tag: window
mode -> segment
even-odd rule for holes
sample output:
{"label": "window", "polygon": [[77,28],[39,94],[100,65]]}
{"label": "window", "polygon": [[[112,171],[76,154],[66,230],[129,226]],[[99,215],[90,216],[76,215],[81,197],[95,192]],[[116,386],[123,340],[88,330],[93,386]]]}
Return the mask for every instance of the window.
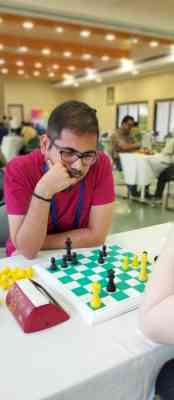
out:
{"label": "window", "polygon": [[148,127],[148,103],[146,102],[140,102],[138,103],[130,103],[118,104],[117,107],[117,117],[116,126],[119,127],[121,126],[122,119],[127,115],[128,115],[132,116],[139,125],[140,129],[143,131],[147,131]]}
{"label": "window", "polygon": [[160,134],[156,137],[158,141],[163,141],[167,135],[171,134],[170,135],[174,136],[174,99],[163,99],[165,100],[160,100],[155,102],[155,119],[154,130]]}

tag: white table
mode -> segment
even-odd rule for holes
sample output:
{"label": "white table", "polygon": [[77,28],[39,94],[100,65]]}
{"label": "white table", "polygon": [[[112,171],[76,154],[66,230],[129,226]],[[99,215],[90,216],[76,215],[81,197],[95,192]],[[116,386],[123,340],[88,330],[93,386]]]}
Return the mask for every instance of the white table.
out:
{"label": "white table", "polygon": [[[69,321],[47,330],[32,334],[24,334],[9,311],[2,305],[0,309],[1,370],[0,398],[4,400],[89,400],[114,400],[152,400],[154,380],[163,363],[174,356],[174,346],[166,346],[156,345],[145,339],[138,330],[137,315],[137,310],[101,324],[91,326],[86,324],[70,306],[71,317]],[[160,250],[166,239],[167,234],[172,225],[167,223],[139,230],[113,235],[109,238],[109,242],[116,242],[122,246],[128,247],[136,251],[148,250],[152,256],[159,254]],[[0,259],[0,266],[8,265],[15,266],[31,265],[32,263],[21,256],[15,256],[8,259]],[[50,251],[40,253],[36,261],[44,261],[46,257],[54,254]]]}
{"label": "white table", "polygon": [[150,184],[156,177],[156,176],[149,161],[149,157],[152,158],[152,156],[138,153],[119,153],[120,158],[124,176],[125,183],[128,185],[137,185],[141,187],[141,198],[142,202],[144,200],[145,190],[145,186]]}
{"label": "white table", "polygon": [[22,138],[18,136],[13,134],[9,134],[9,135],[3,137],[3,139],[1,147],[2,152],[5,157],[6,160],[8,161],[16,155],[17,155],[23,144],[23,140]]}

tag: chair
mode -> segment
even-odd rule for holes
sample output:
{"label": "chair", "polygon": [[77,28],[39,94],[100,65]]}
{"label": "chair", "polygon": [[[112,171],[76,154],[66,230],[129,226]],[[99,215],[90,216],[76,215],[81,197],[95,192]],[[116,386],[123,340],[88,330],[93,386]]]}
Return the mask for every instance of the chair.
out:
{"label": "chair", "polygon": [[[163,199],[163,207],[168,210],[174,210],[174,206],[172,207],[169,206],[169,202],[171,198],[172,199],[174,200],[174,164],[171,164],[169,168],[168,168],[166,172],[167,172],[166,177],[166,188]],[[173,191],[172,189],[173,186]]]}

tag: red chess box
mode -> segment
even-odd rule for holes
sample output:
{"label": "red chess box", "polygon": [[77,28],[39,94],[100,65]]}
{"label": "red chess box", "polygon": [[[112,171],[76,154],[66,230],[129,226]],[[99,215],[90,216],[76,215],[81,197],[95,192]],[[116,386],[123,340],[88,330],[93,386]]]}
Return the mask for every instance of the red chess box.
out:
{"label": "red chess box", "polygon": [[15,283],[9,290],[6,297],[6,303],[8,307],[22,328],[24,332],[28,333],[33,332],[39,331],[50,327],[65,321],[69,319],[69,315],[65,312],[61,306],[53,303],[50,303],[44,295],[33,285],[31,281],[27,279],[23,279]]}

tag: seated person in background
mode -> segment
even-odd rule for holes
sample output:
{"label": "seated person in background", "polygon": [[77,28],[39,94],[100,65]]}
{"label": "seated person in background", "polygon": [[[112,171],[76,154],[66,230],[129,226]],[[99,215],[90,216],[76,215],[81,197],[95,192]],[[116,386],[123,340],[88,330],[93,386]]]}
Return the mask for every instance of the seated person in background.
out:
{"label": "seated person in background", "polygon": [[[111,136],[112,156],[114,162],[118,165],[118,170],[120,166],[120,162],[119,153],[124,152],[134,152],[139,149],[140,149],[141,146],[139,142],[137,142],[131,133],[132,128],[133,128],[135,123],[134,118],[128,115],[126,115],[123,119],[121,123],[121,127]],[[128,187],[130,192],[132,196],[134,196],[138,197],[139,195],[136,185],[129,185]]]}
{"label": "seated person in background", "polygon": [[0,122],[0,146],[2,142],[4,136],[8,135],[8,130],[5,126],[3,122]]}
{"label": "seated person in background", "polygon": [[23,125],[21,131],[21,136],[23,137],[24,145],[20,151],[20,155],[22,155],[26,154],[30,152],[34,149],[39,147],[39,137],[38,137],[36,129],[35,130],[31,122],[23,122]]}
{"label": "seated person in background", "polygon": [[148,159],[152,169],[153,169],[153,171],[157,177],[161,174],[160,173],[170,166],[170,164],[174,163],[174,137],[169,139],[168,139],[162,151],[159,153],[149,157]]}
{"label": "seated person in background", "polygon": [[64,103],[56,108],[49,117],[47,133],[41,137],[41,149],[35,150],[28,155],[17,157],[10,161],[6,168],[5,181],[5,197],[10,229],[10,240],[7,246],[7,255],[12,254],[16,250],[28,258],[34,258],[40,249],[55,249],[64,248],[66,237],[71,237],[73,247],[87,247],[101,245],[105,240],[111,224],[115,197],[111,163],[108,157],[104,152],[96,151],[99,134],[99,128],[95,110],[84,103],[76,101],[70,101]]}
{"label": "seated person in background", "polygon": [[163,194],[165,187],[166,183],[170,181],[170,180],[174,180],[174,164],[171,164],[169,167],[165,168],[165,170],[161,172],[158,179],[153,201],[156,203],[161,203],[162,201]]}

